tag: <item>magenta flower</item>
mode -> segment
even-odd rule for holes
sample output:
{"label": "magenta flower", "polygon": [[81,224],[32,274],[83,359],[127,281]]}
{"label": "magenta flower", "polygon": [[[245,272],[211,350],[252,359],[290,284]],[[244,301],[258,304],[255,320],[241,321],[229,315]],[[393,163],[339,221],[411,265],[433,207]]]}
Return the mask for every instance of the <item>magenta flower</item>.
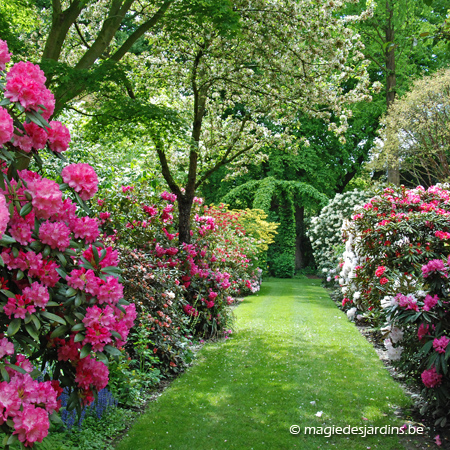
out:
{"label": "magenta flower", "polygon": [[65,223],[61,222],[54,222],[46,221],[41,224],[39,231],[39,238],[43,244],[47,244],[53,249],[57,249],[60,251],[64,251],[69,247],[70,243],[70,237],[71,231]]}
{"label": "magenta flower", "polygon": [[435,338],[433,341],[433,348],[437,351],[435,352],[441,353],[441,354],[446,352],[446,350],[447,346],[450,341],[450,339],[445,336],[443,336],[439,339]]}
{"label": "magenta flower", "polygon": [[58,213],[61,209],[62,205],[62,194],[57,183],[54,181],[44,178],[40,179],[41,180],[28,181],[27,190],[32,195],[32,204],[35,209],[38,216],[47,220],[51,216]]}
{"label": "magenta flower", "polygon": [[13,120],[6,109],[0,106],[0,146],[7,142],[11,140],[14,131]]}
{"label": "magenta flower", "polygon": [[422,381],[426,387],[431,388],[438,387],[441,383],[443,378],[441,374],[437,374],[435,366],[432,366],[430,370],[425,370],[421,375]]}
{"label": "magenta flower", "polygon": [[43,409],[30,404],[23,406],[23,410],[18,412],[13,418],[15,429],[13,434],[17,434],[19,441],[23,443],[26,446],[31,446],[36,442],[41,442],[48,435],[49,424],[48,413]]}
{"label": "magenta flower", "polygon": [[55,152],[60,153],[66,151],[69,145],[71,139],[69,130],[65,125],[58,121],[51,121],[49,124],[51,128],[47,128],[49,145],[50,149]]}
{"label": "magenta flower", "polygon": [[66,183],[78,193],[83,200],[87,200],[93,197],[98,189],[98,179],[95,170],[88,164],[80,163],[82,164],[71,164],[63,169],[61,173],[64,182]]}
{"label": "magenta flower", "polygon": [[437,304],[439,299],[437,295],[436,294],[433,298],[429,295],[427,295],[424,300],[424,305],[423,310],[425,311],[429,311]]}
{"label": "magenta flower", "polygon": [[8,52],[8,47],[6,42],[0,39],[0,70],[5,70],[6,68],[6,63],[10,62],[11,57],[11,53]]}

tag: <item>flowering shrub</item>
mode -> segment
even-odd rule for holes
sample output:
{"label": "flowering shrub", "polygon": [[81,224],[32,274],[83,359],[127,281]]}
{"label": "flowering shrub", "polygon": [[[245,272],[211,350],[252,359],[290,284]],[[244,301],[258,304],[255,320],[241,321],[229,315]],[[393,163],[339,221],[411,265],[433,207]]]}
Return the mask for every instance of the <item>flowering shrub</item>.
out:
{"label": "flowering shrub", "polygon": [[386,338],[385,345],[392,360],[406,373],[424,386],[424,394],[428,401],[428,407],[434,406],[434,413],[438,418],[436,424],[445,425],[450,403],[448,361],[450,354],[449,290],[450,284],[448,276],[450,268],[449,253],[450,225],[450,193],[447,186],[433,186],[426,190],[421,187],[411,190],[400,188],[388,188],[380,192],[361,208],[346,226],[347,239],[343,265],[340,275],[345,304],[368,314],[376,314],[387,323],[385,328]]}
{"label": "flowering shrub", "polygon": [[342,227],[344,220],[350,218],[355,207],[364,203],[372,194],[366,191],[359,191],[355,190],[342,194],[338,194],[321,210],[319,215],[311,219],[311,223],[308,229],[307,234],[311,242],[312,247],[317,269],[320,274],[325,274],[331,278],[334,272],[330,275],[330,270],[336,269],[342,252],[340,248],[342,244]]}
{"label": "flowering shrub", "polygon": [[[18,441],[27,448],[42,441],[48,433],[49,418],[59,411],[61,404],[59,398],[65,388],[69,390],[68,409],[78,409],[94,400],[94,394],[108,384],[108,356],[120,354],[118,348],[123,346],[136,315],[134,304],[129,305],[123,299],[123,287],[120,283],[117,252],[99,242],[99,221],[84,214],[89,209],[82,199],[87,200],[96,192],[96,176],[92,168],[76,164],[64,168],[59,184],[27,169],[31,157],[41,164],[38,151],[46,147],[56,155],[66,150],[70,140],[70,134],[64,125],[55,121],[47,122],[54,110],[54,97],[45,86],[45,76],[38,66],[27,62],[18,62],[5,72],[10,56],[5,43],[0,40],[0,88],[5,95],[0,104],[0,244],[3,248],[0,254],[0,375],[0,426],[6,436],[4,442],[6,446]],[[46,370],[46,381],[38,381],[36,363]],[[71,193],[78,203],[73,202],[64,192]]]}
{"label": "flowering shrub", "polygon": [[[148,277],[155,276],[157,269],[166,272],[175,271],[167,286],[167,281],[157,288],[162,292],[172,292],[176,297],[175,309],[181,307],[193,330],[201,336],[215,336],[229,326],[230,319],[228,306],[234,302],[237,295],[241,295],[244,291],[255,292],[259,289],[260,279],[260,271],[251,264],[251,258],[255,260],[258,251],[256,239],[246,236],[245,228],[239,223],[240,212],[230,212],[222,205],[219,209],[202,206],[203,200],[196,197],[191,219],[191,243],[178,243],[176,195],[164,191],[158,195],[145,187],[122,186],[119,190],[102,192],[102,198],[98,200],[98,216],[105,226],[116,232],[117,244],[142,249],[147,275],[147,282],[152,284]],[[157,306],[157,311],[146,311],[154,321],[165,323],[153,314],[159,310],[165,314],[154,294],[151,294]],[[173,282],[178,283],[180,295],[175,294]],[[147,307],[154,308],[147,302],[143,302]]]}

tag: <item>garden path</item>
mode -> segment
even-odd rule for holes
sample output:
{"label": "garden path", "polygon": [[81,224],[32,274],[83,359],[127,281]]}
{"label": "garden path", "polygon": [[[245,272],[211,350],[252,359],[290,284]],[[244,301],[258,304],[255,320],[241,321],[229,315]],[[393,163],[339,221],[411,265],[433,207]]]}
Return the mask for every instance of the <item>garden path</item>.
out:
{"label": "garden path", "polygon": [[[206,344],[198,354],[194,366],[173,382],[155,402],[150,403],[149,408],[118,445],[116,450],[210,450],[241,449],[249,450],[326,449],[359,450],[364,449],[397,450],[403,449],[396,436],[370,435],[305,435],[303,427],[344,427],[348,425],[356,427],[399,426],[393,411],[398,407],[405,407],[409,402],[399,385],[392,380],[372,347],[334,304],[320,285],[320,281],[303,278],[290,280],[273,279],[264,283],[258,295],[247,297],[235,311],[236,319],[235,331],[229,340]],[[290,425],[300,425],[302,433],[296,435],[289,434]]]}

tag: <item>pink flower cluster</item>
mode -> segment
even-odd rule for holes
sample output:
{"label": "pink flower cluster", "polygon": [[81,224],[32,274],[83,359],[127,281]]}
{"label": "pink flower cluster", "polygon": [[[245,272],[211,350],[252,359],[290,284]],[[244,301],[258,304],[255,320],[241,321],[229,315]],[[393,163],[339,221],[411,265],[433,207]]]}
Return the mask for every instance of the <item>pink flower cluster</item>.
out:
{"label": "pink flower cluster", "polygon": [[379,268],[378,266],[375,272],[375,274],[377,277],[381,277],[384,273],[386,269],[387,268],[383,266],[379,266]]}
{"label": "pink flower cluster", "polygon": [[176,194],[170,193],[166,191],[162,192],[160,196],[162,199],[172,202],[174,202],[178,199],[177,198]]}
{"label": "pink flower cluster", "polygon": [[6,68],[6,64],[10,62],[11,56],[12,54],[8,52],[8,47],[6,42],[0,39],[0,70],[4,71]]}
{"label": "pink flower cluster", "polygon": [[442,338],[435,338],[433,341],[433,347],[437,353],[445,353],[446,351],[447,346],[450,341],[450,339],[445,336],[440,337]]}
{"label": "pink flower cluster", "polygon": [[442,375],[437,373],[436,370],[435,366],[432,366],[431,369],[423,371],[421,375],[422,381],[426,387],[431,388],[432,388],[436,387],[440,385],[442,381]]}
{"label": "pink flower cluster", "polygon": [[46,79],[44,73],[38,66],[28,62],[18,62],[10,69],[6,76],[6,83],[5,96],[12,102],[19,102],[25,110],[29,110],[39,111],[44,119],[48,119],[53,113],[55,105],[54,95],[45,87]]}
{"label": "pink flower cluster", "polygon": [[[14,131],[13,120],[7,110],[0,106],[0,146],[11,140]],[[2,42],[0,39],[0,43]]]}
{"label": "pink flower cluster", "polygon": [[63,169],[61,174],[64,182],[66,183],[77,192],[82,200],[87,200],[93,197],[98,189],[98,180],[97,175],[93,168],[88,164],[70,164]]}
{"label": "pink flower cluster", "polygon": [[[38,382],[32,379],[29,373],[20,373],[7,367],[10,378],[9,382],[4,381],[0,383],[0,424],[4,424],[7,420],[12,420],[14,427],[14,433],[23,444],[31,447],[36,442],[41,442],[48,435],[49,423],[48,415],[59,410],[60,406],[57,399],[62,391],[57,381]],[[13,355],[13,344],[4,338],[0,342],[0,354],[7,355]],[[33,367],[23,355],[18,355],[16,364],[28,372],[32,371]],[[2,362],[9,363],[6,359]]]}
{"label": "pink flower cluster", "polygon": [[411,295],[406,296],[400,293],[395,296],[395,299],[399,306],[403,308],[406,308],[406,310],[410,310],[419,311],[419,308],[416,299],[414,299]]}
{"label": "pink flower cluster", "polygon": [[425,311],[429,311],[433,308],[438,304],[439,299],[437,295],[434,295],[432,298],[430,295],[426,295],[425,299],[424,300],[424,305],[423,310]]}
{"label": "pink flower cluster", "polygon": [[198,312],[195,308],[188,304],[186,305],[184,305],[183,309],[185,313],[189,316],[197,317],[199,313]]}
{"label": "pink flower cluster", "polygon": [[445,266],[443,261],[439,259],[433,259],[435,260],[431,260],[426,264],[421,267],[423,277],[426,278],[431,274],[435,272],[443,272],[444,277],[447,277],[447,267]]}

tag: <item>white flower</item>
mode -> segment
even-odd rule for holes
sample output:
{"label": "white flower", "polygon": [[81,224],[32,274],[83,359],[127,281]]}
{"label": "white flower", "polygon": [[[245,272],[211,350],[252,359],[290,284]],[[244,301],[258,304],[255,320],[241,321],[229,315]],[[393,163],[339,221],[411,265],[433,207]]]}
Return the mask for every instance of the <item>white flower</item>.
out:
{"label": "white flower", "polygon": [[174,299],[175,297],[175,293],[174,293],[171,291],[170,291],[166,293],[167,297],[171,298],[169,299]]}
{"label": "white flower", "polygon": [[323,412],[324,411],[318,411],[315,415],[315,416],[320,417],[322,416]]}
{"label": "white flower", "polygon": [[353,300],[357,300],[361,297],[361,293],[357,291],[355,292],[354,292],[353,296]]}
{"label": "white flower", "polygon": [[396,327],[392,327],[390,331],[390,338],[393,343],[397,343],[401,341],[403,338],[404,333],[403,332],[400,328]]}
{"label": "white flower", "polygon": [[357,310],[357,308],[356,307],[352,307],[351,309],[347,311],[347,316],[349,320],[353,320],[356,314]]}

